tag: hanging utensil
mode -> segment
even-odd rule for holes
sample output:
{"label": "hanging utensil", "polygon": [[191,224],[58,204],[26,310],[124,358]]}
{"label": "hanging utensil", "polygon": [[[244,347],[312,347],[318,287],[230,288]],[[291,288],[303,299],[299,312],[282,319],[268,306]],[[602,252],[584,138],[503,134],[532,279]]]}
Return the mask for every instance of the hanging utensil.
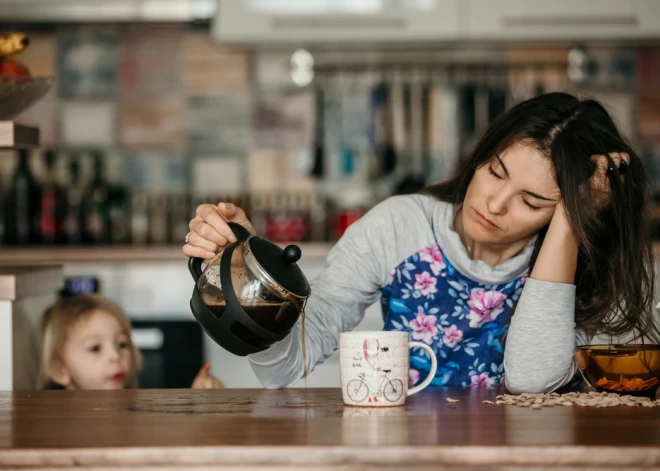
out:
{"label": "hanging utensil", "polygon": [[382,100],[382,106],[380,109],[380,133],[379,146],[377,146],[378,155],[381,166],[381,176],[385,176],[394,172],[397,164],[397,154],[395,145],[394,145],[392,109],[390,105],[392,90],[384,82],[381,86]]}
{"label": "hanging utensil", "polygon": [[422,87],[421,100],[420,104],[421,108],[421,135],[422,139],[421,146],[421,171],[420,176],[426,186],[427,181],[432,169],[431,154],[431,104],[432,90],[429,83],[425,83]]}
{"label": "hanging utensil", "polygon": [[399,182],[395,190],[396,194],[409,194],[414,193],[422,189],[425,183],[425,178],[419,176],[422,174],[421,154],[421,150],[423,146],[423,133],[422,104],[423,96],[421,83],[414,79],[411,83],[406,86],[404,95],[405,123],[407,147],[404,154],[404,163],[405,173],[403,178]]}
{"label": "hanging utensil", "polygon": [[311,172],[311,175],[317,178],[322,178],[325,174],[325,166],[324,129],[324,98],[323,91],[320,85],[317,85],[315,91],[315,138],[313,151],[314,153],[314,160]]}

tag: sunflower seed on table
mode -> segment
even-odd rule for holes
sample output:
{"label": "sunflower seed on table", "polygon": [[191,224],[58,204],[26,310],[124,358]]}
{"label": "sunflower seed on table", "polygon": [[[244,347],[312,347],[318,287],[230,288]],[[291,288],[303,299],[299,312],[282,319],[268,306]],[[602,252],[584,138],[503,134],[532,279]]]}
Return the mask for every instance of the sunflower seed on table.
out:
{"label": "sunflower seed on table", "polygon": [[[587,393],[575,392],[563,394],[554,393],[544,394],[535,394],[527,393],[519,395],[503,394],[497,395],[495,404],[500,405],[512,405],[522,407],[530,407],[536,411],[544,407],[563,406],[571,406],[596,407],[598,408],[620,406],[637,407],[660,407],[660,400],[654,400],[644,397],[640,397],[604,392],[601,393],[592,391]],[[484,403],[493,404],[493,401],[483,401]]]}

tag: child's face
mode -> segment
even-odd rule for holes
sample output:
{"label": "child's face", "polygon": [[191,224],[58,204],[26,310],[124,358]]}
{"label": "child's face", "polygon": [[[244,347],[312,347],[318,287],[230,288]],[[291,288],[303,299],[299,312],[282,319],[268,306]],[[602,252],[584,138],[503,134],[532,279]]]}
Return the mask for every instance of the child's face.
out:
{"label": "child's face", "polygon": [[110,314],[101,310],[97,310],[70,327],[62,354],[63,378],[59,381],[64,386],[70,389],[120,389],[125,388],[131,378],[133,359],[127,336],[119,321]]}

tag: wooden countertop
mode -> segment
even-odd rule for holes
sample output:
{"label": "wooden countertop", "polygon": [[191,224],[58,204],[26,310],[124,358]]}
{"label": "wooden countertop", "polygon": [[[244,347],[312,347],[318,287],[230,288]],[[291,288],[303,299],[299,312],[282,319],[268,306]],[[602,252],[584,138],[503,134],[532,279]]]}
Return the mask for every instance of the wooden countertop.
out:
{"label": "wooden countertop", "polygon": [[[482,400],[494,398],[496,391],[433,389],[411,397],[406,407],[376,409],[343,407],[340,389],[230,390],[148,390],[92,392],[47,391],[0,393],[0,467],[79,469],[102,468],[235,469],[248,470],[276,469],[353,470],[438,469],[442,464],[452,469],[572,469],[589,465],[590,469],[660,469],[660,408],[607,408],[557,407],[538,410],[483,404]],[[455,404],[447,403],[447,396],[460,400]]]}

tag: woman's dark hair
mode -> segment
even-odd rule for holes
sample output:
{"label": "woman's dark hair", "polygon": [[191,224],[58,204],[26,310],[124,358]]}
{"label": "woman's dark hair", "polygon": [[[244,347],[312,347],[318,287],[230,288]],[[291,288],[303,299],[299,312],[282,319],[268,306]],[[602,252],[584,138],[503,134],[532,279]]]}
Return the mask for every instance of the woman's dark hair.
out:
{"label": "woman's dark hair", "polygon": [[[443,201],[461,205],[476,169],[513,144],[521,141],[536,146],[553,164],[556,179],[574,231],[580,243],[578,262],[575,279],[577,292],[576,307],[576,324],[590,332],[621,336],[631,334],[638,338],[660,341],[660,335],[654,319],[654,258],[648,217],[649,201],[646,174],[639,158],[617,128],[612,118],[600,103],[592,99],[582,100],[566,93],[550,93],[522,102],[497,118],[484,135],[472,154],[451,179],[425,188],[423,192]],[[589,181],[596,168],[592,155],[609,155],[616,152],[628,153],[631,163],[622,171],[607,171],[611,191],[609,204],[597,208],[597,199],[590,189]],[[533,268],[548,227],[539,232],[531,262]]]}

